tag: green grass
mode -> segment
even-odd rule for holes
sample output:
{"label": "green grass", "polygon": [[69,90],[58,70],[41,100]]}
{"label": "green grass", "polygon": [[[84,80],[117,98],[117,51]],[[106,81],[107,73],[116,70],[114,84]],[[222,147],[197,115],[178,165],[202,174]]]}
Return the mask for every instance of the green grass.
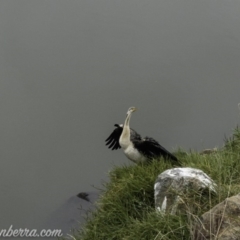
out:
{"label": "green grass", "polygon": [[159,161],[155,160],[149,164],[145,164],[117,166],[109,173],[110,177],[110,181],[104,185],[101,196],[97,204],[98,206],[97,210],[90,214],[85,225],[72,236],[71,239],[84,240],[161,240],[184,240],[191,239],[192,234],[191,230],[195,219],[218,203],[230,196],[238,194],[240,190],[240,130],[236,128],[232,137],[225,141],[225,146],[212,154],[202,155],[196,152],[186,152],[179,149],[175,154],[181,161],[183,167],[194,167],[202,170],[210,176],[218,186],[217,195],[193,193],[182,196],[184,203],[184,211],[175,216],[175,215],[156,213],[154,206],[154,193],[153,186],[158,175],[165,170],[174,167],[170,163],[163,160]]}

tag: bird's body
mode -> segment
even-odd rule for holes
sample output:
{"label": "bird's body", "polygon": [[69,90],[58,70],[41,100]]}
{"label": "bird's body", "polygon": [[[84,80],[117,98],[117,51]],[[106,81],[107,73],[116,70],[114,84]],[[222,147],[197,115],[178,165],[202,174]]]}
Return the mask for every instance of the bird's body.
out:
{"label": "bird's body", "polygon": [[137,132],[130,128],[129,124],[132,112],[136,111],[136,108],[132,107],[127,111],[127,116],[123,125],[116,124],[114,125],[116,128],[106,140],[106,144],[113,150],[120,148],[122,148],[126,156],[132,161],[136,163],[138,162],[142,162],[156,158],[165,157],[163,158],[169,159],[178,163],[178,159],[164,148],[155,140],[149,137],[142,138]]}
{"label": "bird's body", "polygon": [[125,145],[125,143],[120,141],[120,144],[123,149],[124,152],[127,157],[132,161],[136,163],[138,162],[142,162],[147,160],[148,159],[147,156],[146,156],[142,154],[141,153],[138,149],[136,149],[133,142],[130,142],[129,145]]}

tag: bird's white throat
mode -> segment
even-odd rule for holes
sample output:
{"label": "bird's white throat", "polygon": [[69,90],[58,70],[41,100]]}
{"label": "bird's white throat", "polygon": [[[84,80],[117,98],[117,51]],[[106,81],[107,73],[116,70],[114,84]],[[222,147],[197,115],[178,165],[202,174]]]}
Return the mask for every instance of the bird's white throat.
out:
{"label": "bird's white throat", "polygon": [[130,129],[126,127],[125,128],[124,126],[123,131],[119,140],[119,143],[122,148],[125,149],[130,145],[132,144],[130,140]]}

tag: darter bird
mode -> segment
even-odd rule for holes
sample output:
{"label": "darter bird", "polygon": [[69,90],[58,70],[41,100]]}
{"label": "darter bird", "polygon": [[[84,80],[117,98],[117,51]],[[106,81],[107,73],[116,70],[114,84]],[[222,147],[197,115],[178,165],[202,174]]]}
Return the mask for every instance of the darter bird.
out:
{"label": "darter bird", "polygon": [[115,150],[122,148],[126,156],[132,161],[136,163],[150,160],[154,159],[158,159],[161,157],[168,159],[178,164],[178,159],[172,154],[158,143],[157,141],[152,138],[148,137],[143,138],[135,131],[129,126],[130,122],[131,114],[136,111],[136,107],[130,107],[127,112],[127,115],[124,124],[117,124],[113,125],[116,127],[114,130],[106,140],[106,144],[110,149]]}

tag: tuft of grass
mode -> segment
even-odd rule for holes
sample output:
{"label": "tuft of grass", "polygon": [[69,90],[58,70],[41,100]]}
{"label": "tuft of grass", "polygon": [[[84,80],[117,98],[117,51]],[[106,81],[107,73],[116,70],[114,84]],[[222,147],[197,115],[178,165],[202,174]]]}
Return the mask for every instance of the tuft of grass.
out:
{"label": "tuft of grass", "polygon": [[217,151],[206,155],[202,155],[196,152],[186,152],[180,149],[175,154],[181,161],[183,167],[191,167],[201,169],[211,177],[218,186],[217,195],[212,195],[207,192],[202,193],[192,192],[180,197],[183,199],[184,211],[176,215],[162,214],[156,212],[154,206],[154,184],[158,175],[167,169],[174,167],[171,163],[163,160],[155,160],[148,164],[126,165],[115,167],[109,172],[110,181],[104,184],[104,189],[97,204],[97,209],[91,215],[84,226],[73,235],[69,239],[84,240],[149,240],[169,240],[187,240],[193,239],[192,234],[192,229],[194,225],[195,219],[199,219],[201,215],[226,198],[240,192],[240,131],[237,127],[232,137],[225,141],[225,146]]}

